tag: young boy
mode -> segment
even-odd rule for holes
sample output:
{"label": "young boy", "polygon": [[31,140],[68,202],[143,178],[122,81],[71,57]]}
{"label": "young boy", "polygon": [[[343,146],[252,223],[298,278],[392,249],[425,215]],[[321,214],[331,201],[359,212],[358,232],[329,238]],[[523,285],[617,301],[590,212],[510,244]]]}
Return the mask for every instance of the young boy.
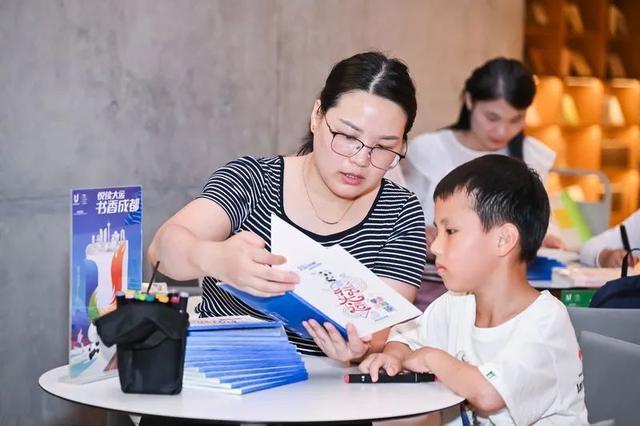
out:
{"label": "young boy", "polygon": [[[383,353],[369,355],[360,365],[362,372],[369,372],[376,381],[381,367],[391,376],[405,369],[420,372],[433,372],[439,380],[471,404],[466,410],[455,409],[455,424],[587,425],[580,350],[566,308],[546,290],[540,293],[529,285],[526,276],[526,263],[534,258],[547,230],[550,209],[546,192],[537,175],[522,162],[502,155],[486,155],[459,166],[442,179],[435,191],[435,223],[438,233],[430,249],[436,256],[436,266],[449,292],[434,301],[421,317],[393,328]],[[450,411],[444,414],[446,420],[452,416]]]}

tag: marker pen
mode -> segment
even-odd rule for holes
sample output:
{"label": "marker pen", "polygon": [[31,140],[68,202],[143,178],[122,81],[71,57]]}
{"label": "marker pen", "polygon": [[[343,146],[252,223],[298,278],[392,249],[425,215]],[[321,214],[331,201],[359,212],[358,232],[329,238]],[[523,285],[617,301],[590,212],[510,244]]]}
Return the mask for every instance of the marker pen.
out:
{"label": "marker pen", "polygon": [[182,313],[186,312],[187,305],[189,294],[186,292],[180,292],[179,295],[179,301],[178,310],[181,314]]}
{"label": "marker pen", "polygon": [[[393,376],[385,374],[380,374],[376,383],[408,383],[431,382],[435,380],[435,376],[430,373],[403,372]],[[345,383],[373,383],[370,374],[349,374],[344,376]]]}
{"label": "marker pen", "polygon": [[118,291],[116,294],[116,306],[119,307],[120,307],[126,303],[125,296],[125,292],[121,291]]}

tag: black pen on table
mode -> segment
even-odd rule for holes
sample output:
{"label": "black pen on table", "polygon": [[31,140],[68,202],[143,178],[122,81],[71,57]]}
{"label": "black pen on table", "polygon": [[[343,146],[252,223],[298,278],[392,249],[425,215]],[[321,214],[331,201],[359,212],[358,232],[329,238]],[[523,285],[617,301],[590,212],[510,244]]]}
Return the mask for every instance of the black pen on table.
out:
{"label": "black pen on table", "polygon": [[376,382],[372,382],[370,374],[348,374],[344,376],[345,383],[408,383],[431,382],[435,381],[435,376],[430,373],[425,373],[405,372],[407,373],[402,373],[392,376],[385,374],[380,374]]}
{"label": "black pen on table", "polygon": [[628,236],[625,225],[621,223],[620,227],[620,231],[623,247],[628,253],[631,249],[631,247],[629,241]]}

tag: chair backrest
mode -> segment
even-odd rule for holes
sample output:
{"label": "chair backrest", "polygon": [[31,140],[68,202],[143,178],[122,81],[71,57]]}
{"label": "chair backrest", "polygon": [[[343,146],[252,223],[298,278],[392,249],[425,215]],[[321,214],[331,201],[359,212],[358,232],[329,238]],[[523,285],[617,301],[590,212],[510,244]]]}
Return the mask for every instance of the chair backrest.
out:
{"label": "chair backrest", "polygon": [[590,423],[613,419],[616,425],[631,425],[638,424],[638,404],[639,400],[637,388],[640,381],[640,345],[605,336],[587,331],[582,331],[579,339],[582,352],[584,381],[585,400],[588,412],[588,418]]}
{"label": "chair backrest", "polygon": [[640,345],[640,309],[591,308],[579,307],[567,307],[569,315],[577,336],[579,337],[582,331],[588,331],[611,337]]}

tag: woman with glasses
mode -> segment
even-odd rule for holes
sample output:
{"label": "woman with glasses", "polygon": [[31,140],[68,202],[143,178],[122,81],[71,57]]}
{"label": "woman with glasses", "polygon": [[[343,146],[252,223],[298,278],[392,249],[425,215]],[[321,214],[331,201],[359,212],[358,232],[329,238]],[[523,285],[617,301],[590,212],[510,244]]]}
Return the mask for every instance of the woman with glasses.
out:
{"label": "woman with glasses", "polygon": [[[298,278],[294,273],[271,268],[286,261],[277,253],[270,253],[270,215],[274,213],[324,246],[339,244],[393,288],[413,302],[425,264],[425,241],[423,212],[416,195],[382,177],[404,157],[407,135],[413,124],[416,113],[415,89],[405,64],[376,52],[366,52],[347,58],[334,66],[318,99],[312,108],[307,139],[297,156],[278,156],[267,158],[242,157],[215,171],[203,188],[202,194],[169,219],[157,232],[149,248],[149,257],[152,262],[160,259],[162,273],[177,279],[202,279],[203,301],[196,309],[200,316],[250,315],[259,318],[264,316],[215,285],[222,280],[253,295],[274,296],[295,288]],[[303,354],[323,354],[342,361],[361,359],[368,352],[381,350],[388,331],[378,333],[366,341],[359,338],[353,327],[348,326],[348,340],[344,340],[334,326],[319,324],[312,320],[305,324],[313,341],[289,332],[289,338]]]}

